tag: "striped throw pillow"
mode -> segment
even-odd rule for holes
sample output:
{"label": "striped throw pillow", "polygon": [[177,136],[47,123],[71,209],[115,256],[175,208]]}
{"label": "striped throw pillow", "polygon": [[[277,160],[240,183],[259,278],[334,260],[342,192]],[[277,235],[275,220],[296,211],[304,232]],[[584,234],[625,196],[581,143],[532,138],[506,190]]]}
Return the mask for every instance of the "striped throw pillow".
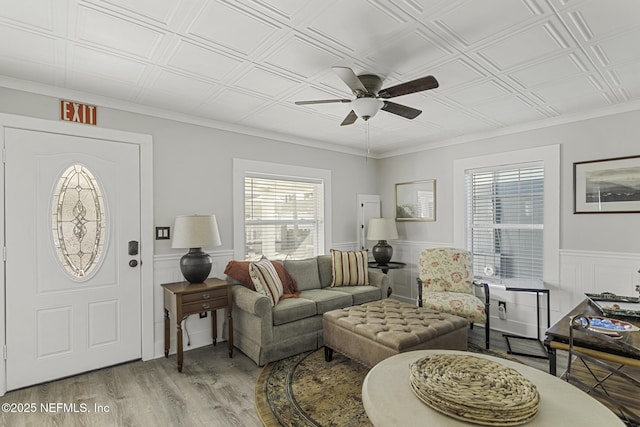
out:
{"label": "striped throw pillow", "polygon": [[262,258],[260,261],[249,263],[249,274],[257,292],[266,296],[269,297],[272,306],[275,306],[278,302],[283,294],[283,285],[273,264],[266,258]]}
{"label": "striped throw pillow", "polygon": [[331,249],[333,281],[331,287],[350,286],[359,286],[368,285],[368,272],[367,251],[342,251]]}

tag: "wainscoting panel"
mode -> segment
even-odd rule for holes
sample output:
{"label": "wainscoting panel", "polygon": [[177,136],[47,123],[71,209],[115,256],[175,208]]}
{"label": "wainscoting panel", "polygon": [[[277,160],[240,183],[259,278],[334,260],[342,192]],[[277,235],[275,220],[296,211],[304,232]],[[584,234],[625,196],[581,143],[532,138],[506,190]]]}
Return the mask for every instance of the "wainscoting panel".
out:
{"label": "wainscoting panel", "polygon": [[559,307],[560,313],[565,313],[585,298],[584,293],[596,293],[609,292],[620,295],[637,296],[635,286],[640,285],[640,274],[638,270],[640,266],[640,254],[565,250],[560,252],[560,262],[561,272]]}
{"label": "wainscoting panel", "polygon": [[[553,324],[585,298],[584,293],[612,292],[621,295],[636,295],[635,286],[640,284],[640,254],[565,250],[560,250],[560,286],[550,288],[551,305],[550,309],[551,323]],[[536,336],[536,293],[520,293],[495,290],[491,295],[490,315],[493,329],[509,333],[532,337]],[[421,250],[434,247],[453,246],[449,243],[402,241],[393,241],[394,254],[392,260],[407,263],[406,268],[388,272],[392,283],[393,297],[404,302],[417,303],[417,261]],[[540,332],[542,337],[546,328],[546,299],[542,295],[540,312],[541,324]],[[498,301],[505,301],[507,308],[507,320],[499,319],[497,309]]]}
{"label": "wainscoting panel", "polygon": [[[173,255],[159,255],[154,258],[154,344],[154,357],[164,357],[164,316],[162,284],[183,281],[184,279],[180,271],[179,264],[182,254]],[[183,346],[185,351],[191,349],[211,344],[211,321],[209,317],[202,319],[193,314],[183,322]],[[210,277],[225,278],[224,270],[227,264],[233,257],[233,250],[209,252],[212,260],[212,269]],[[227,340],[227,332],[226,317],[222,309],[217,311],[218,341]],[[176,320],[171,317],[171,335],[170,353],[174,354],[176,350]],[[191,346],[187,346],[187,340],[187,331]]]}
{"label": "wainscoting panel", "polygon": [[[552,324],[584,299],[584,293],[612,292],[621,295],[636,295],[635,286],[640,284],[640,254],[565,250],[560,250],[560,285],[551,289],[551,320]],[[492,295],[490,312],[492,325],[492,329],[525,336],[536,336],[536,294],[495,291]],[[402,241],[392,241],[394,252],[392,260],[407,263],[406,268],[388,271],[394,298],[412,304],[417,303],[417,261],[420,253],[423,249],[453,245],[449,243]],[[163,295],[160,284],[174,282],[183,280],[179,267],[180,254],[176,255],[157,255],[154,260],[154,274],[156,290],[154,294],[155,320],[155,357],[162,357],[164,353],[164,326]],[[211,344],[210,318],[200,319],[196,316],[190,316],[186,322],[186,326],[192,346],[186,347],[187,340],[185,335],[185,350]],[[211,276],[225,278],[224,271],[227,264],[233,257],[233,250],[209,252],[213,263]],[[227,340],[226,319],[223,312],[218,311],[218,340]],[[499,320],[497,310],[498,300],[507,301],[507,320]],[[357,250],[357,242],[334,243],[333,249],[346,250]],[[541,298],[541,335],[544,336],[546,313],[546,300]],[[175,353],[175,319],[171,319],[171,353]]]}

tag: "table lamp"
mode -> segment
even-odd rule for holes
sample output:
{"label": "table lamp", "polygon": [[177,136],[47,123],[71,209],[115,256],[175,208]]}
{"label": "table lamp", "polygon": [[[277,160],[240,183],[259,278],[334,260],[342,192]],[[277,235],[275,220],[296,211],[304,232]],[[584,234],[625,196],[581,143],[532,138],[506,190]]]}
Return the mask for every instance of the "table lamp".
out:
{"label": "table lamp", "polygon": [[180,261],[181,272],[186,280],[191,283],[200,283],[206,280],[211,270],[212,264],[210,256],[201,249],[208,246],[220,246],[221,242],[215,215],[180,215],[175,218],[172,242],[172,248],[189,248],[189,252],[182,257]]}
{"label": "table lamp", "polygon": [[368,223],[367,240],[378,240],[377,244],[373,246],[372,251],[373,256],[378,265],[383,266],[387,265],[391,258],[393,253],[393,248],[388,244],[387,240],[392,239],[398,239],[398,234],[394,218],[371,218]]}

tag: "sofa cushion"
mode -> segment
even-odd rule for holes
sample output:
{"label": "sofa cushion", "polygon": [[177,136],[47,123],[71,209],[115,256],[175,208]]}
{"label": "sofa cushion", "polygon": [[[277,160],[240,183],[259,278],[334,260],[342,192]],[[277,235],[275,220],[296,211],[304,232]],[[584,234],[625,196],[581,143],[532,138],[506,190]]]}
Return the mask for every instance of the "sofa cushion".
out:
{"label": "sofa cushion", "polygon": [[332,259],[331,255],[319,255],[317,258],[318,267],[321,285],[322,288],[330,287],[333,280],[333,274]]}
{"label": "sofa cushion", "polygon": [[298,289],[301,291],[312,289],[321,289],[317,260],[314,256],[314,258],[299,260],[285,260],[284,265],[287,270],[294,279],[298,285]]}
{"label": "sofa cushion", "polygon": [[256,291],[270,298],[271,304],[275,306],[279,302],[280,298],[283,294],[283,285],[272,263],[266,258],[262,258],[260,261],[249,263],[249,273],[252,281],[256,289]]}
{"label": "sofa cushion", "polygon": [[317,311],[315,302],[302,297],[298,298],[285,299],[279,302],[273,309],[273,325],[280,325],[315,316]]}
{"label": "sofa cushion", "polygon": [[342,251],[331,249],[332,265],[332,271],[333,279],[331,287],[350,286],[361,286],[368,285],[368,264],[367,259],[368,253],[366,250],[360,251]]}
{"label": "sofa cushion", "polygon": [[379,300],[381,299],[381,292],[380,288],[373,286],[368,285],[366,286],[347,286],[335,288],[328,288],[327,291],[339,292],[344,293],[348,293],[352,296],[353,300],[352,305],[359,305],[368,302]]}
{"label": "sofa cushion", "polygon": [[322,314],[328,311],[351,306],[353,299],[351,294],[337,291],[332,292],[327,289],[314,289],[301,292],[301,297],[307,299],[314,301],[316,304],[316,310],[317,314]]}

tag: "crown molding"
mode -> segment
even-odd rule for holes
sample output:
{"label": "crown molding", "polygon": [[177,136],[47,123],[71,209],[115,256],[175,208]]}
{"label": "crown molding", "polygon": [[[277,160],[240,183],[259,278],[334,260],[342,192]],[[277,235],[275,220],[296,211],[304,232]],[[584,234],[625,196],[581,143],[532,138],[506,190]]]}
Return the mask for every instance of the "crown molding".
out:
{"label": "crown molding", "polygon": [[620,104],[605,107],[601,109],[595,110],[545,119],[540,120],[507,127],[498,130],[492,131],[474,133],[440,141],[436,141],[410,147],[386,151],[382,153],[376,153],[378,159],[410,154],[466,143],[490,139],[503,136],[536,130],[603,117],[640,110],[640,101],[631,101]]}
{"label": "crown molding", "polygon": [[76,90],[57,87],[8,77],[0,75],[0,87],[58,98],[66,98],[103,107],[169,120],[206,127],[214,129],[267,139],[275,141],[300,145],[318,149],[333,151],[358,156],[366,156],[372,159],[380,159],[416,153],[471,142],[479,141],[566,124],[623,113],[640,110],[640,101],[632,101],[614,105],[592,111],[550,118],[507,127],[493,131],[473,133],[449,139],[380,152],[372,152],[367,155],[366,150],[362,150],[330,143],[323,141],[298,137],[284,133],[259,129],[246,125],[242,125],[198,117],[187,114],[151,107]]}
{"label": "crown molding", "polygon": [[52,86],[8,77],[0,75],[0,87],[57,98],[63,98],[107,108],[169,120],[183,123],[196,125],[229,132],[268,139],[278,142],[283,142],[359,156],[366,155],[366,151],[338,145],[322,141],[298,137],[289,134],[259,129],[246,125],[242,125],[198,117],[192,115],[176,112],[115,99],[82,91]]}

